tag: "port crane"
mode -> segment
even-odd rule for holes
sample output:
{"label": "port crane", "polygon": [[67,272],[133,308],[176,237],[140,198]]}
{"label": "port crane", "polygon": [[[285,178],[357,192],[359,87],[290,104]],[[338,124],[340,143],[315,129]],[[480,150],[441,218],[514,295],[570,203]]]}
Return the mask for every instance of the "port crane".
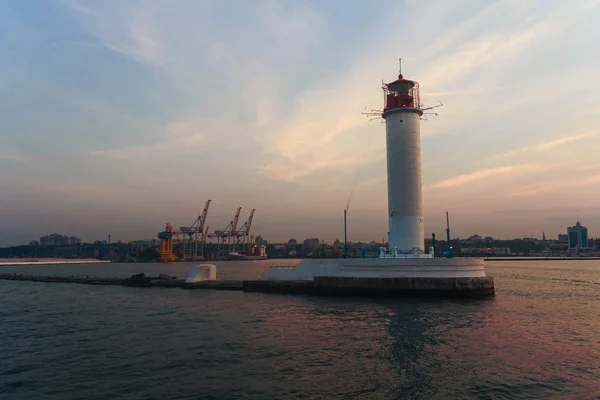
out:
{"label": "port crane", "polygon": [[251,240],[252,236],[250,232],[255,211],[255,209],[252,209],[247,220],[238,228],[242,207],[237,207],[234,217],[226,227],[222,230],[217,230],[209,234],[210,228],[206,223],[207,216],[211,202],[210,198],[205,204],[202,212],[190,226],[182,226],[175,230],[170,223],[166,223],[165,231],[159,232],[158,236],[161,241],[160,252],[160,261],[165,262],[173,261],[177,258],[173,252],[173,246],[175,243],[180,250],[182,259],[187,260],[196,260],[204,258],[204,252],[206,247],[207,239],[213,238],[217,238],[217,252],[218,256],[222,256],[240,251],[250,251]]}
{"label": "port crane", "polygon": [[237,235],[237,226],[242,207],[238,207],[233,220],[222,230],[216,230],[213,234],[209,234],[208,237],[217,237],[218,247],[218,253],[223,253],[226,241],[228,245],[228,251],[231,252],[232,244],[235,249],[235,241],[234,239]]}
{"label": "port crane", "polygon": [[209,234],[209,226],[206,226],[206,228],[203,234],[202,234],[201,253],[201,257],[203,260],[204,256],[204,251],[206,243],[206,240]]}
{"label": "port crane", "polygon": [[[181,245],[181,255],[184,260],[196,260],[204,258],[204,252],[206,247],[207,239],[213,238],[217,238],[217,251],[218,256],[222,256],[226,253],[234,253],[239,249],[242,251],[250,252],[251,242],[253,241],[250,232],[255,211],[255,209],[251,209],[248,219],[238,228],[242,207],[237,207],[234,217],[226,227],[222,230],[217,230],[210,234],[210,228],[206,223],[207,216],[211,202],[210,198],[205,204],[202,212],[190,226],[182,226],[177,230],[173,229],[170,223],[167,223],[164,231],[159,233],[158,236],[161,241],[161,261],[165,262],[174,261],[176,258],[173,252],[173,242]],[[200,253],[197,251],[200,246]]]}
{"label": "port crane", "polygon": [[184,226],[180,227],[179,231],[174,231],[173,233],[178,236],[180,233],[182,236],[182,253],[183,259],[189,259],[198,260],[198,243],[202,240],[202,236],[204,231],[204,226],[211,201],[209,198],[205,204],[202,214],[189,226]]}
{"label": "port crane", "polygon": [[[204,231],[204,227],[206,220],[207,215],[211,200],[209,199],[205,204],[204,208],[201,215],[197,218],[191,226],[189,234],[194,236],[194,253],[193,258],[198,260],[198,242],[201,241],[202,243],[202,254],[203,252],[203,246],[205,242]],[[192,249],[190,243],[190,254]]]}
{"label": "port crane", "polygon": [[250,248],[250,231],[254,215],[255,209],[252,209],[249,215],[248,219],[236,233],[236,240],[239,245],[241,237],[242,251],[249,252]]}
{"label": "port crane", "polygon": [[182,226],[177,230],[173,230],[171,224],[167,223],[167,229],[159,234],[161,241],[161,260],[166,262],[174,260],[176,258],[172,253],[172,241],[174,237],[177,241],[181,235],[182,253],[182,259],[198,259],[198,243],[201,242],[203,247],[206,239],[204,231],[204,226],[211,201],[209,198],[206,202],[201,215],[189,226]]}

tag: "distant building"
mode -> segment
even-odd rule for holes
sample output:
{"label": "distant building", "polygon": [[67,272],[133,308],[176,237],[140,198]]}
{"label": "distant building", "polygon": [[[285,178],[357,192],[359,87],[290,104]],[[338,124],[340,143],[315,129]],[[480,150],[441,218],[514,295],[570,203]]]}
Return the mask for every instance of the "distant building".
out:
{"label": "distant building", "polygon": [[66,236],[56,233],[51,234],[41,237],[40,236],[39,245],[44,246],[59,246],[76,245],[81,243],[81,239],[77,237],[73,236]]}
{"label": "distant building", "polygon": [[55,233],[41,237],[40,238],[40,245],[43,246],[63,246],[69,244],[69,237],[65,236]]}
{"label": "distant building", "polygon": [[567,228],[568,242],[570,250],[585,249],[589,248],[588,234],[588,230],[586,227],[582,226],[580,222],[577,222],[575,226]]}
{"label": "distant building", "polygon": [[568,244],[566,243],[560,242],[562,243],[553,243],[548,246],[548,252],[555,254],[563,254],[567,252],[568,250]]}
{"label": "distant building", "polygon": [[566,234],[558,234],[558,242],[564,243],[568,243],[568,235]]}
{"label": "distant building", "polygon": [[474,242],[478,242],[483,240],[483,239],[480,235],[476,234],[467,239],[467,241]]}
{"label": "distant building", "polygon": [[293,238],[289,240],[287,244],[289,247],[293,247],[297,246],[297,242],[295,238],[294,240]]}
{"label": "distant building", "polygon": [[150,247],[154,247],[159,245],[159,241],[155,239],[145,239],[143,240],[139,240],[131,242],[132,247],[133,246],[137,246],[146,248]]}
{"label": "distant building", "polygon": [[308,250],[312,250],[312,251],[316,250],[319,246],[319,239],[317,238],[307,238],[309,239],[305,239],[303,243],[303,247]]}
{"label": "distant building", "polygon": [[40,242],[35,240],[31,241],[30,240],[29,246],[36,247],[40,245]]}
{"label": "distant building", "polygon": [[466,254],[494,255],[497,256],[508,256],[511,252],[511,248],[501,248],[493,247],[495,248],[469,247],[464,247],[461,249],[461,253]]}
{"label": "distant building", "polygon": [[511,254],[511,249],[509,248],[492,248],[492,253],[493,253],[497,256],[507,256]]}
{"label": "distant building", "polygon": [[259,235],[255,237],[255,244],[260,246],[261,245],[266,244],[266,242],[263,238],[263,237]]}

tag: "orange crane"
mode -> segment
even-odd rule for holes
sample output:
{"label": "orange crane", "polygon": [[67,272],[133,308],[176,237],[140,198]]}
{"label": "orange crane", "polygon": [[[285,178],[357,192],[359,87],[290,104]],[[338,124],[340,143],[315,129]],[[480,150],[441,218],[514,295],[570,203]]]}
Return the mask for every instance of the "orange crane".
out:
{"label": "orange crane", "polygon": [[158,234],[158,238],[161,240],[160,245],[160,262],[169,262],[175,260],[175,256],[172,251],[172,241],[173,231],[172,226],[168,223],[166,223],[165,231],[163,231]]}

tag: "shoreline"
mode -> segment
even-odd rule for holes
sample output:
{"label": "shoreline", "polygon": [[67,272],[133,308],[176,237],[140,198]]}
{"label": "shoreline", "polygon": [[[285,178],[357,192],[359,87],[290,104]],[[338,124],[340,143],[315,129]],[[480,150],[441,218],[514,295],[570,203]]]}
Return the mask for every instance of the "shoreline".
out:
{"label": "shoreline", "polygon": [[[19,266],[30,266],[82,264],[100,264],[111,263],[111,260],[85,259],[56,259],[52,258],[48,259],[40,258],[41,259],[31,258],[29,259],[0,259],[0,267]],[[516,256],[514,257],[496,257],[482,258],[486,262],[519,261],[596,261],[600,260],[599,256],[581,257],[545,257],[533,256],[529,257],[525,256]],[[216,261],[264,261],[262,260],[205,260],[204,263],[210,263]],[[152,263],[149,261],[138,261],[135,263]],[[175,261],[172,263],[185,262],[190,261]],[[276,260],[272,258],[264,260]],[[476,259],[481,257],[472,257]],[[304,261],[309,259],[300,259]],[[203,261],[196,261],[201,263]]]}
{"label": "shoreline", "polygon": [[525,256],[518,256],[514,257],[496,257],[484,258],[484,261],[519,261],[575,261],[596,260],[600,260],[600,257],[595,256],[585,257],[563,257],[559,256],[555,257],[545,257],[533,256],[529,257]]}
{"label": "shoreline", "polygon": [[84,259],[47,259],[41,258],[39,259],[33,258],[29,259],[16,259],[20,261],[14,261],[14,259],[0,259],[0,266],[21,266],[44,265],[53,265],[76,264],[89,264],[110,263],[110,260]]}

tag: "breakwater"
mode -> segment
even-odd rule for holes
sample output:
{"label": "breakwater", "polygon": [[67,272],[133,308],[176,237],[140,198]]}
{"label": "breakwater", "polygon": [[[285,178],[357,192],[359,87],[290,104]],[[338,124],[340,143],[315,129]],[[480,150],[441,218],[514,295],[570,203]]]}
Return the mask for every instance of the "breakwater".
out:
{"label": "breakwater", "polygon": [[377,296],[396,297],[408,296],[447,297],[485,297],[494,295],[495,291],[493,277],[475,278],[360,278],[338,277],[316,277],[312,280],[304,281],[246,280],[226,280],[204,281],[189,283],[184,280],[156,277],[135,276],[130,278],[113,278],[24,275],[16,274],[0,274],[0,279],[5,280],[28,281],[46,283],[71,283],[95,285],[115,285],[137,287],[150,287],[192,289],[234,290],[250,292],[290,294],[302,294],[324,296],[366,296],[373,297]]}
{"label": "breakwater", "polygon": [[237,280],[205,281],[190,283],[180,279],[164,279],[159,277],[127,278],[111,278],[71,276],[47,276],[18,274],[0,274],[0,280],[28,281],[46,283],[70,283],[94,285],[104,285],[121,286],[144,287],[178,288],[187,289],[210,289],[233,290],[242,290],[242,286],[243,281]]}
{"label": "breakwater", "polygon": [[6,259],[0,258],[0,266],[22,266],[45,265],[52,265],[75,264],[95,264],[110,263],[110,260],[86,259],[70,259],[50,258],[28,259],[12,258]]}

